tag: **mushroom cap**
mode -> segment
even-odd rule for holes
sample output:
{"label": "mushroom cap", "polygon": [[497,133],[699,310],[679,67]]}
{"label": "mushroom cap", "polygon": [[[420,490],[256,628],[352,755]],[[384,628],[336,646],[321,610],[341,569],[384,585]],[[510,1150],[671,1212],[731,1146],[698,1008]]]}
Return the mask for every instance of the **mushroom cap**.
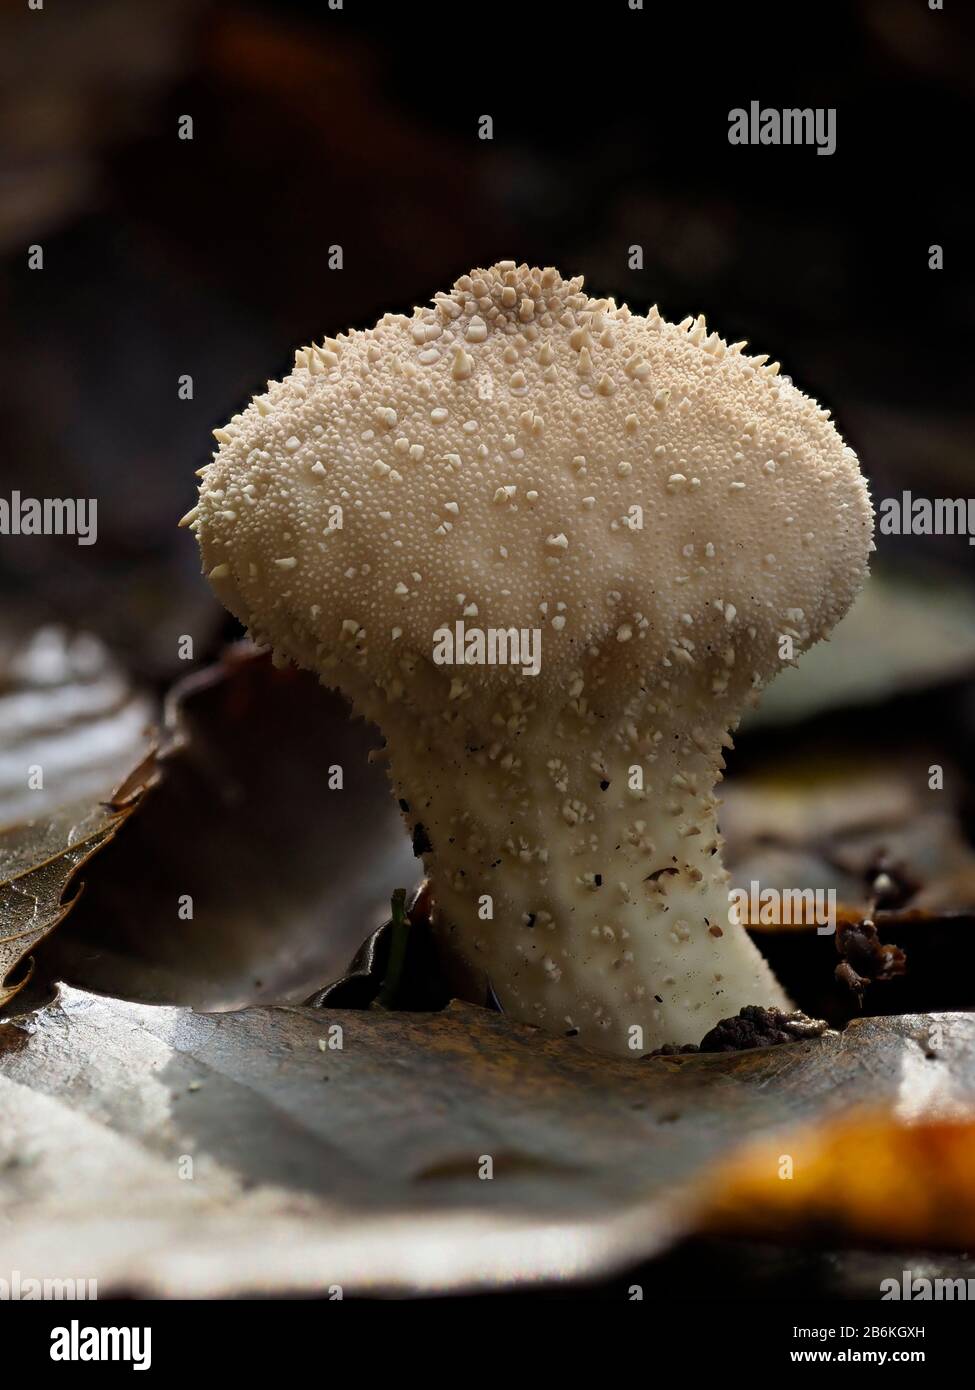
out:
{"label": "mushroom cap", "polygon": [[[542,661],[535,693],[565,684],[590,653],[611,651],[635,680],[672,661],[676,649],[720,665],[731,641],[738,671],[760,686],[781,667],[780,635],[791,632],[797,652],[827,633],[848,608],[864,577],[872,538],[872,508],[856,459],[822,408],[771,367],[708,332],[702,318],[673,325],[652,310],[644,317],[582,291],[582,278],[504,262],[463,276],[429,306],[299,351],[293,372],[216,433],[220,447],[204,474],[195,522],[204,565],[220,597],[260,639],[355,695],[395,687],[412,661],[430,662],[434,631],[445,625],[542,629]],[[476,676],[482,688],[526,679],[517,668],[491,666]]]}

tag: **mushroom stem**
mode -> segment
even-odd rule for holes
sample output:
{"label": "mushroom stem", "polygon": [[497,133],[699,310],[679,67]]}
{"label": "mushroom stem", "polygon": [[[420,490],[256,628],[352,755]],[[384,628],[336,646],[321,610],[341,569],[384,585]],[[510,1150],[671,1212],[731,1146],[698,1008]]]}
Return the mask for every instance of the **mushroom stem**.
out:
{"label": "mushroom stem", "polygon": [[714,789],[721,776],[726,725],[716,724],[713,704],[695,704],[689,680],[674,677],[672,705],[663,704],[661,691],[618,707],[589,705],[579,675],[557,713],[534,701],[530,677],[488,711],[475,698],[444,717],[424,712],[444,710],[430,671],[419,699],[369,705],[389,737],[391,778],[410,821],[433,889],[435,933],[476,977],[487,976],[504,1010],[515,1018],[573,1037],[598,1050],[636,1057],[664,1043],[696,1043],[711,1027],[749,1003],[791,1007],[762,956],[729,910],[728,875],[721,862]]}

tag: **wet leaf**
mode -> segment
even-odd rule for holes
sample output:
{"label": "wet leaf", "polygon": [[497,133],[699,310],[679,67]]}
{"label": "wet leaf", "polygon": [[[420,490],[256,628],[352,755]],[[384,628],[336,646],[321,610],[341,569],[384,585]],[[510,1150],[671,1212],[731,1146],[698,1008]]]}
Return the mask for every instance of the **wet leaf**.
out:
{"label": "wet leaf", "polygon": [[106,845],[132,812],[153,775],[151,759],[146,759],[151,708],[145,700],[133,695],[99,643],[83,636],[70,639],[54,628],[39,632],[28,644],[0,652],[0,974],[0,1006],[6,1004],[30,979],[29,953],[64,920],[78,899],[74,886],[78,870]]}
{"label": "wet leaf", "polygon": [[[769,1049],[630,1062],[599,1056],[474,1006],[453,1004],[441,1014],[266,1008],[213,1015],[99,999],[65,988],[60,1001],[0,1026],[0,1166],[5,1258],[20,1270],[97,1277],[102,1296],[115,1290],[183,1297],[323,1290],[417,1292],[592,1276],[656,1254],[703,1223],[702,1186],[708,1167],[757,1137],[800,1126],[819,1129],[859,1106],[884,1107],[901,1121],[932,1122],[975,1103],[975,1018],[960,1016],[865,1020],[844,1033]],[[937,1172],[921,1167],[916,1180],[937,1182]],[[943,1036],[933,1057],[930,1042],[936,1023]]]}

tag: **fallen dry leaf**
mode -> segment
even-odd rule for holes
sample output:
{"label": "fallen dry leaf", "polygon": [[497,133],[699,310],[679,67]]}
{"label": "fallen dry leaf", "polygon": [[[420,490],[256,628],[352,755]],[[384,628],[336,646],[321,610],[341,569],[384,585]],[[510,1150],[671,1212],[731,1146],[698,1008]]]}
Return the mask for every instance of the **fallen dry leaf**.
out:
{"label": "fallen dry leaf", "polygon": [[[466,1004],[431,1014],[273,1007],[212,1015],[101,999],[65,987],[59,1000],[0,1026],[0,1170],[0,1216],[4,1261],[26,1273],[97,1278],[101,1295],[122,1291],[175,1297],[318,1291],[429,1292],[591,1276],[647,1258],[696,1228],[695,1180],[713,1163],[760,1135],[841,1118],[856,1106],[883,1104],[914,1122],[940,1118],[948,1108],[975,1107],[975,1018],[960,1016],[864,1020],[840,1035],[744,1053],[617,1062]],[[935,1024],[944,1037],[930,1056]],[[483,1179],[485,1158],[493,1160],[493,1178]]]}
{"label": "fallen dry leaf", "polygon": [[30,952],[63,921],[78,899],[69,895],[79,868],[108,843],[135,808],[153,776],[147,728],[151,710],[147,702],[131,692],[99,643],[88,637],[69,638],[56,629],[46,629],[25,645],[0,654],[0,1007],[14,997],[31,976],[30,964],[11,980]]}
{"label": "fallen dry leaf", "polygon": [[78,870],[112,838],[136,805],[135,796],[119,806],[112,804],[89,809],[85,805],[66,808],[47,819],[0,831],[0,1006],[9,1002],[29,980],[32,970],[29,964],[14,982],[9,977],[26,957],[70,912],[79,896],[64,898]]}

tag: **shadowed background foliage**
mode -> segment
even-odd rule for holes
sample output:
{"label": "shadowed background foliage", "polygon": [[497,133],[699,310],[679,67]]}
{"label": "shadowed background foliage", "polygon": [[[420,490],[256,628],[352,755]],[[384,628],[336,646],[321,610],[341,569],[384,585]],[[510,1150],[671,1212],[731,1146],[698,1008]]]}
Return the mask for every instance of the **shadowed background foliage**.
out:
{"label": "shadowed background foliage", "polygon": [[[81,549],[68,538],[5,538],[0,546],[0,599],[28,624],[55,619],[96,628],[141,674],[161,680],[177,672],[176,636],[192,632],[201,657],[232,630],[198,576],[195,546],[173,526],[195,496],[193,470],[209,457],[210,433],[269,377],[290,369],[292,346],[421,302],[471,267],[509,256],[585,274],[590,287],[676,319],[702,311],[729,341],[745,337],[832,409],[880,495],[912,486],[933,495],[962,495],[970,466],[971,212],[961,210],[959,133],[973,124],[967,20],[906,0],[694,8],[657,4],[435,6],[347,0],[342,9],[273,0],[90,0],[84,5],[2,13],[0,117],[6,190],[0,220],[3,382],[0,491],[99,498],[99,544]],[[838,149],[828,158],[809,148],[734,148],[727,142],[728,110],[754,99],[771,106],[836,106]],[[897,563],[964,567],[972,555],[963,542],[898,541]],[[28,245],[44,246],[44,272],[26,269]],[[945,269],[928,270],[928,247],[944,245]],[[494,141],[476,138],[480,115],[493,116]],[[179,116],[193,116],[194,140],[177,139]],[[343,246],[344,269],[328,269],[326,248]],[[177,399],[178,378],[193,376],[193,400]],[[643,246],[644,269],[628,269],[629,247]]]}

